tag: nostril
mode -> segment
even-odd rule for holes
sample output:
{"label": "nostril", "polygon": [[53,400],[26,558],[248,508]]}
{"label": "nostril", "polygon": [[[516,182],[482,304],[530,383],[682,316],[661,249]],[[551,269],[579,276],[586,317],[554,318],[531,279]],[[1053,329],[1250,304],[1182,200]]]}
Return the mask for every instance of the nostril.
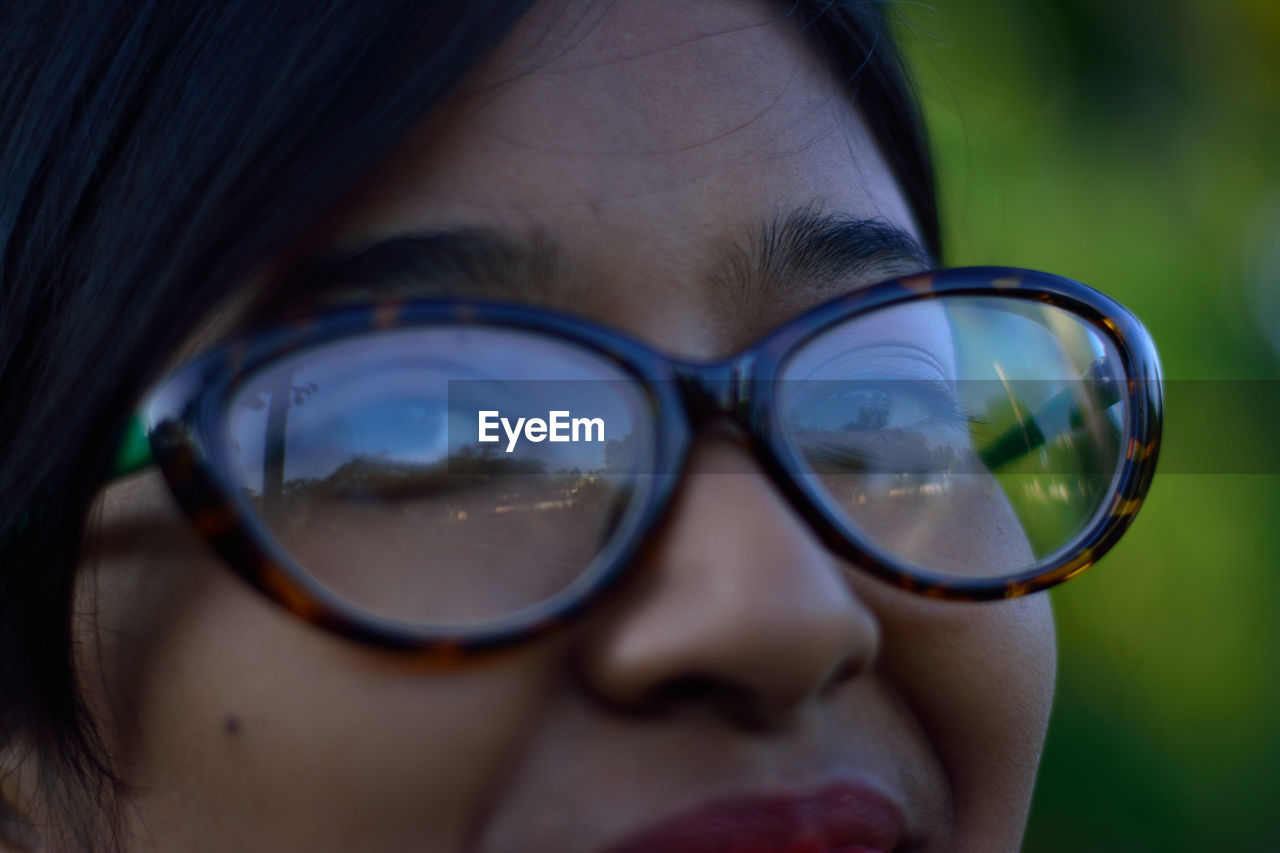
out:
{"label": "nostril", "polygon": [[747,688],[710,675],[689,674],[667,680],[655,688],[650,697],[650,703],[654,710],[660,712],[669,712],[684,706],[707,704],[715,706],[745,704],[751,701],[751,693]]}
{"label": "nostril", "polygon": [[846,657],[839,665],[834,668],[825,685],[826,691],[830,691],[840,685],[853,679],[867,667],[866,657],[861,655]]}
{"label": "nostril", "polygon": [[771,725],[771,715],[764,705],[758,692],[749,687],[712,675],[691,674],[668,680],[653,690],[644,706],[647,711],[657,716],[665,717],[701,710],[716,714],[745,728],[758,729]]}

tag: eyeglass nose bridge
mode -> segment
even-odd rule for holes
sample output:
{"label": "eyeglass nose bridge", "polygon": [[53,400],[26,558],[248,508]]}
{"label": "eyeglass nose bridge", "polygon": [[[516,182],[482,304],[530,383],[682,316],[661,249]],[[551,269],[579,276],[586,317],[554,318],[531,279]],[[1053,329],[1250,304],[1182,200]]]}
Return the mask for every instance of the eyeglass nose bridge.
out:
{"label": "eyeglass nose bridge", "polygon": [[735,359],[712,363],[675,363],[674,368],[675,385],[687,416],[685,442],[720,427],[728,427],[717,432],[718,437],[733,440],[754,459],[761,472],[809,525],[821,541],[835,552],[861,554],[856,547],[851,551],[847,537],[802,489],[796,478],[796,464],[779,445],[769,422],[768,412],[775,402],[773,383],[750,352]]}
{"label": "eyeglass nose bridge", "polygon": [[695,432],[710,422],[728,418],[745,428],[750,428],[750,413],[752,406],[752,385],[746,365],[737,361],[725,361],[705,364],[681,363],[675,364],[675,379],[678,391]]}

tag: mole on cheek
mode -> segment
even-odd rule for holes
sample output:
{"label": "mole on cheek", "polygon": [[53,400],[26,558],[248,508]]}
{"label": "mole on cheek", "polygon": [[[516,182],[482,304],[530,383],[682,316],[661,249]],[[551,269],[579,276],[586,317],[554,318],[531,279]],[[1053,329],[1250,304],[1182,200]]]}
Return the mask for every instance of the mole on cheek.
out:
{"label": "mole on cheek", "polygon": [[241,722],[237,715],[231,714],[227,714],[224,719],[222,728],[225,734],[232,736],[239,734],[241,727]]}

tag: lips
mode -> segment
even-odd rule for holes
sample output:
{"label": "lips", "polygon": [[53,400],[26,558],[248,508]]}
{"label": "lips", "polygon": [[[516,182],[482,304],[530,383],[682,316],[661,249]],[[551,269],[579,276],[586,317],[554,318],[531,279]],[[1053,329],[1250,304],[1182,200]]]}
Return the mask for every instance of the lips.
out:
{"label": "lips", "polygon": [[900,808],[882,795],[858,786],[841,784],[828,787],[812,797],[786,795],[734,798],[714,802],[675,816],[641,832],[608,849],[605,853],[838,853],[891,853],[901,842],[906,828]]}

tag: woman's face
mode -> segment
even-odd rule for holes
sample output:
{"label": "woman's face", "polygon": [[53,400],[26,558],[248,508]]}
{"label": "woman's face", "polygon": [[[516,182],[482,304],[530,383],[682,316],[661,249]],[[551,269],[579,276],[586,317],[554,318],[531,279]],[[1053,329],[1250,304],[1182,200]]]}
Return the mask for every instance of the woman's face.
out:
{"label": "woman's face", "polygon": [[[992,604],[948,604],[898,592],[830,554],[730,433],[700,436],[670,514],[624,588],[568,630],[510,653],[443,669],[327,635],[266,601],[217,562],[180,516],[157,473],[141,475],[107,489],[96,525],[97,555],[84,567],[78,628],[87,691],[129,789],[124,813],[131,850],[427,850],[432,851],[813,850],[781,827],[799,823],[840,837],[845,849],[1000,851],[1018,848],[1049,712],[1054,671],[1053,628],[1044,596]],[[483,292],[579,313],[679,356],[706,358],[732,353],[813,303],[910,269],[901,254],[877,255],[835,279],[808,273],[780,280],[757,259],[762,224],[808,211],[889,224],[914,237],[915,224],[881,154],[809,39],[768,4],[632,1],[570,10],[539,9],[523,22],[501,53],[466,82],[456,100],[424,125],[323,231],[330,250],[415,232],[481,228],[505,240],[514,274],[485,282]],[[945,326],[922,310],[917,322],[934,325],[944,350]]]}

